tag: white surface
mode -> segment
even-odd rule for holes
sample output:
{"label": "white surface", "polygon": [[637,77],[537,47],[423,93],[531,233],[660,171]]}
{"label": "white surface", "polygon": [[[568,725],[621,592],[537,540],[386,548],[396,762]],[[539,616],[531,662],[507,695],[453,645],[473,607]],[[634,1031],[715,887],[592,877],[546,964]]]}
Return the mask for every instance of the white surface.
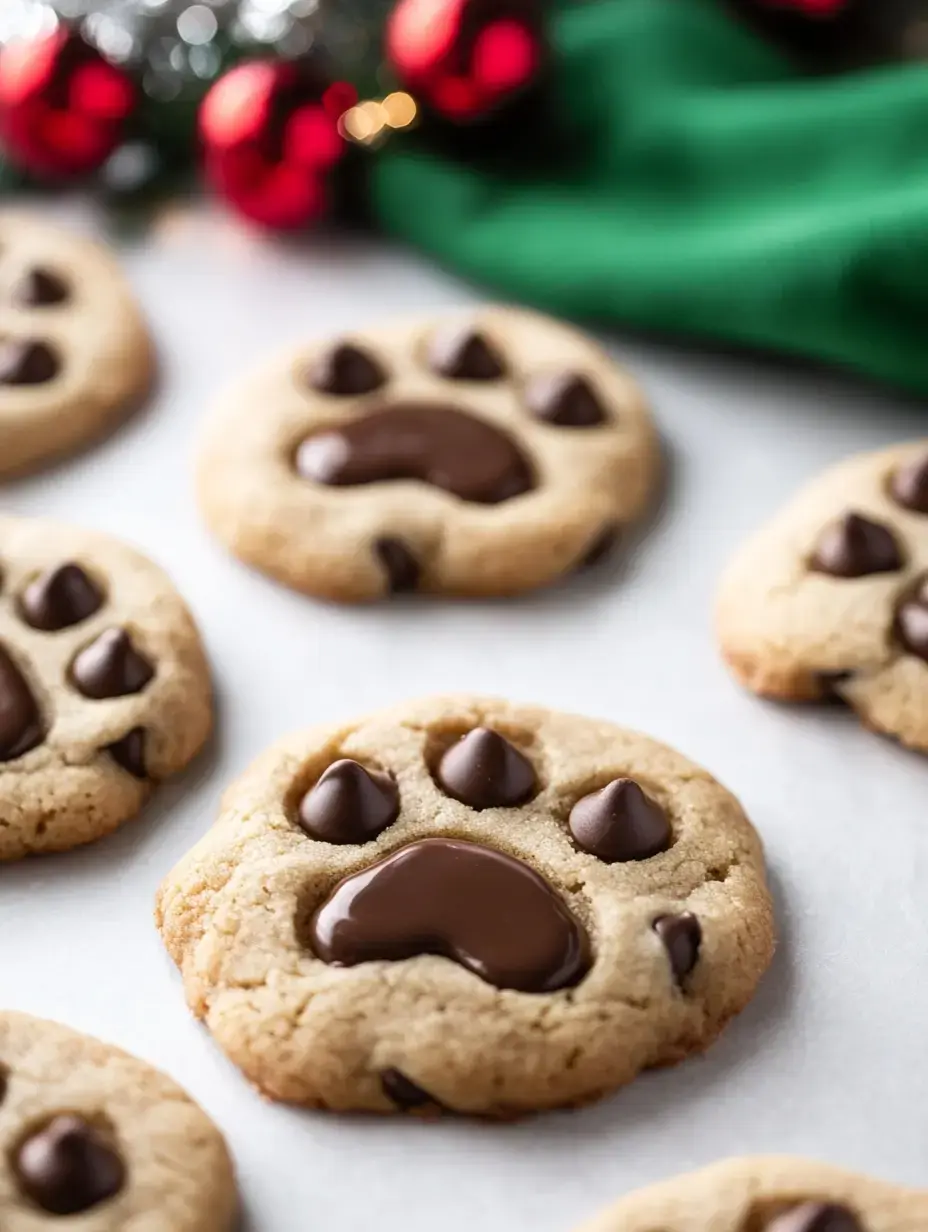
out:
{"label": "white surface", "polygon": [[[196,513],[190,481],[197,427],[216,390],[288,340],[364,324],[383,315],[460,304],[474,293],[403,253],[361,244],[290,248],[248,238],[225,220],[179,214],[124,253],[129,273],[151,316],[164,360],[163,382],[150,407],[106,444],[48,473],[3,489],[2,505],[16,513],[54,515],[122,534],[166,566],[201,620],[222,701],[218,740],[191,772],[163,790],[144,816],[110,840],[77,853],[0,868],[0,1001],[112,1039],[169,1071],[200,1099],[227,1133],[239,1166],[250,1232],[360,1232],[373,1227],[408,1232],[561,1232],[626,1190],[731,1153],[760,1151],[801,1152],[910,1183],[926,1182],[928,984],[926,762],[863,730],[842,710],[791,709],[762,703],[738,691],[719,663],[710,632],[710,602],[718,572],[736,543],[804,480],[833,459],[927,431],[928,409],[833,378],[747,360],[726,360],[631,342],[614,345],[645,381],[666,439],[671,476],[665,506],[634,554],[585,579],[524,601],[476,604],[413,601],[361,610],[330,608],[290,594],[234,562],[208,536]],[[644,1078],[596,1107],[508,1126],[338,1118],[269,1106],[250,1090],[185,1010],[180,982],[151,924],[151,901],[160,878],[211,822],[220,788],[265,746],[291,727],[349,716],[411,695],[464,689],[488,691],[617,720],[666,740],[702,763],[739,794],[767,842],[783,941],[758,998],[706,1057]]]}

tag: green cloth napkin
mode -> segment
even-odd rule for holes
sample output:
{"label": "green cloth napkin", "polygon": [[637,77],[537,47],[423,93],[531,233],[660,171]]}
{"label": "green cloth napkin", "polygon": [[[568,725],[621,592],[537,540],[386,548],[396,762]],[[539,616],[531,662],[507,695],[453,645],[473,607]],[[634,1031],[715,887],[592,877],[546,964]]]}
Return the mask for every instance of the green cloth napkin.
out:
{"label": "green cloth napkin", "polygon": [[553,14],[553,77],[549,118],[536,110],[507,151],[450,155],[424,134],[381,151],[372,168],[372,199],[380,226],[497,293],[560,314],[781,351],[848,365],[875,378],[928,392],[928,68],[888,68],[829,78],[810,78],[713,0],[591,0],[562,6]]}

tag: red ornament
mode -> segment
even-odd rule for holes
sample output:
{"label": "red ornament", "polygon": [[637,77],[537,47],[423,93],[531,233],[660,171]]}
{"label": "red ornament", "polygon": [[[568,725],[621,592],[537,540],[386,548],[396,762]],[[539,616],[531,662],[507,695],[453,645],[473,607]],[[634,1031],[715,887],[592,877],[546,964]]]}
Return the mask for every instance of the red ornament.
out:
{"label": "red ornament", "polygon": [[536,6],[523,0],[398,0],[386,25],[386,55],[405,88],[439,114],[458,123],[482,119],[517,96],[536,80],[544,59],[544,40]]}
{"label": "red ornament", "polygon": [[240,214],[259,224],[276,229],[297,229],[317,220],[328,211],[330,174],[343,157],[348,146],[338,129],[338,118],[357,98],[351,87],[323,82],[307,64],[261,60],[242,63],[229,71],[214,84],[200,105],[199,122],[206,174],[212,185]]}
{"label": "red ornament", "polygon": [[31,174],[49,178],[66,178],[88,173],[100,167],[124,137],[126,123],[136,108],[137,92],[132,80],[121,70],[108,62],[74,31],[62,26],[42,39],[9,42],[0,52],[0,139],[10,159]]}

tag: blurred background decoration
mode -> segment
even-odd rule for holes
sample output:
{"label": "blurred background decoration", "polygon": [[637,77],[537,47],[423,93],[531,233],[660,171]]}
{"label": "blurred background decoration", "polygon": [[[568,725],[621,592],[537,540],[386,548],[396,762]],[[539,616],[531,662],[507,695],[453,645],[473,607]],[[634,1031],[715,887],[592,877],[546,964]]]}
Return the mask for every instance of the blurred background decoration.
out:
{"label": "blurred background decoration", "polygon": [[320,0],[0,0],[0,192],[89,186],[116,207],[187,189],[196,176],[238,214],[268,229],[299,230],[324,220],[371,224],[498,293],[554,312],[719,343],[769,349],[853,368],[869,377],[928,393],[928,351],[922,337],[928,306],[928,0]]}

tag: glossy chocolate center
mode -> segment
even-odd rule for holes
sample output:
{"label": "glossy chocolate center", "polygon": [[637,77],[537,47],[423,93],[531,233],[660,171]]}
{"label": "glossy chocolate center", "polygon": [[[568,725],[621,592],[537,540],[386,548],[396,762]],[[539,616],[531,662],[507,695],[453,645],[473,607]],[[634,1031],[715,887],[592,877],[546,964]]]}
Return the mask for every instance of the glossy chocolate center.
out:
{"label": "glossy chocolate center", "polygon": [[417,480],[443,490],[471,503],[498,504],[533,489],[535,482],[531,466],[514,441],[490,422],[450,406],[410,403],[386,407],[306,438],[297,449],[295,463],[300,476],[328,486],[354,486],[393,480]]}
{"label": "glossy chocolate center", "polygon": [[347,967],[374,960],[400,961],[422,954],[437,954],[453,960],[495,987],[541,994],[577,984],[590,966],[590,945],[586,932],[552,888],[530,868],[504,854],[473,843],[437,838],[415,842],[368,868],[343,880],[313,917],[309,938],[313,949],[324,962]]}

